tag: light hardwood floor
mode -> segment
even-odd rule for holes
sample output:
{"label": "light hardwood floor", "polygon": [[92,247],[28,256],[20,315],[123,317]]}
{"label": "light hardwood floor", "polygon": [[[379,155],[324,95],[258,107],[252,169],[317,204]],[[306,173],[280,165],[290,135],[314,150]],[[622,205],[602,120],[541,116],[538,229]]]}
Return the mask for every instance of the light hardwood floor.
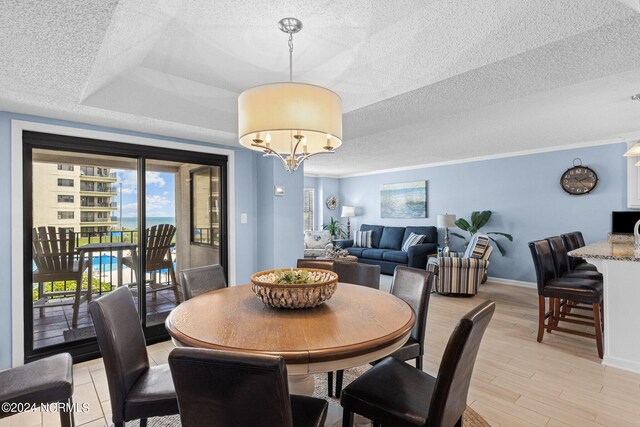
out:
{"label": "light hardwood floor", "polygon": [[[536,343],[537,297],[535,290],[488,283],[481,287],[481,291],[475,298],[453,298],[432,294],[428,319],[427,352],[425,358],[425,371],[435,375],[448,338],[458,319],[469,310],[484,300],[491,299],[497,303],[497,310],[485,336],[475,368],[468,401],[471,406],[494,426],[546,426],[550,427],[571,426],[581,427],[598,426],[640,426],[640,375],[602,366],[596,354],[595,342],[589,339],[557,333],[546,334],[543,343]],[[76,414],[76,425],[91,426],[105,426],[110,418],[109,396],[103,364],[100,359],[75,365],[75,402],[89,404],[90,411]],[[0,426],[58,426],[57,414],[33,412],[0,420]],[[165,363],[172,346],[170,341],[150,346],[149,353],[153,363]],[[381,287],[389,288],[387,279]]]}

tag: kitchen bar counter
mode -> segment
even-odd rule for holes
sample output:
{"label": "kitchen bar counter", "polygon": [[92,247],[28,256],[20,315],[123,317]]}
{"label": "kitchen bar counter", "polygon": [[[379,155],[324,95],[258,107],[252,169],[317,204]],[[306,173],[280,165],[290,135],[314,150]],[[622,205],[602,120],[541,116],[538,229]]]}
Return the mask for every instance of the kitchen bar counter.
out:
{"label": "kitchen bar counter", "polygon": [[605,241],[591,244],[568,253],[570,256],[579,257],[594,265],[603,276],[604,322],[604,353],[603,364],[640,373],[640,256],[634,253],[633,239],[626,241]]}
{"label": "kitchen bar counter", "polygon": [[631,261],[640,262],[640,253],[636,254],[634,253],[633,244],[633,240],[614,242],[606,241],[599,242],[574,250],[569,253],[570,256],[585,258],[608,260]]}

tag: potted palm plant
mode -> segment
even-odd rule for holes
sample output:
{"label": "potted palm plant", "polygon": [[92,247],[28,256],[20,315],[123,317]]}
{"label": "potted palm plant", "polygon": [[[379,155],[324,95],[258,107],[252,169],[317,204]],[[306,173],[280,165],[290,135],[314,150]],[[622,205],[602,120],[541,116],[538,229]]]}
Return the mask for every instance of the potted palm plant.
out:
{"label": "potted palm plant", "polygon": [[[471,237],[487,224],[492,214],[488,209],[487,211],[474,211],[471,215],[470,222],[463,218],[461,218],[455,221],[455,225],[462,230],[469,233],[469,237],[453,232],[451,234],[461,239],[465,240],[465,248],[468,244]],[[490,235],[500,236],[505,238],[512,243],[513,237],[509,234],[501,232],[491,231],[483,233],[489,235],[490,240],[495,244],[500,253],[504,256],[506,252],[501,243]]]}
{"label": "potted palm plant", "polygon": [[329,231],[331,235],[333,240],[339,239],[346,236],[345,232],[342,228],[342,226],[338,220],[334,220],[332,216],[329,224],[324,225],[323,228],[324,229]]}

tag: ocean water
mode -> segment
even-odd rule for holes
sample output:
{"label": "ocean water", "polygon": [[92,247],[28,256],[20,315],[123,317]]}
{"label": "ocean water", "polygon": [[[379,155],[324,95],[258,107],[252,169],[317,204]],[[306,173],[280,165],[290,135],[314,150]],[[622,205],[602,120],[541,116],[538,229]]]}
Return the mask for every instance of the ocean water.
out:
{"label": "ocean water", "polygon": [[[146,217],[146,227],[148,228],[155,225],[162,224],[170,224],[175,226],[175,217]],[[136,229],[138,224],[137,217],[122,217],[122,224],[123,228],[129,230]],[[115,227],[118,228],[119,224]]]}

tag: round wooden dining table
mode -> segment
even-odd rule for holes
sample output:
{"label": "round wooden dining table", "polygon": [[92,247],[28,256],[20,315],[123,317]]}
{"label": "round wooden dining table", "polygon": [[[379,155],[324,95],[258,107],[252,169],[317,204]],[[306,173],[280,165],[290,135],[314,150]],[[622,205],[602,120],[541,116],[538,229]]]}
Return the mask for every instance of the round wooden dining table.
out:
{"label": "round wooden dining table", "polygon": [[268,307],[259,300],[248,285],[234,286],[206,293],[184,302],[174,309],[166,320],[166,327],[176,345],[282,356],[286,360],[291,393],[311,395],[314,389],[313,373],[336,371],[362,365],[387,356],[402,346],[407,340],[416,321],[414,310],[402,300],[386,292],[362,286],[339,283],[336,292],[330,300],[314,308],[293,310]]}

